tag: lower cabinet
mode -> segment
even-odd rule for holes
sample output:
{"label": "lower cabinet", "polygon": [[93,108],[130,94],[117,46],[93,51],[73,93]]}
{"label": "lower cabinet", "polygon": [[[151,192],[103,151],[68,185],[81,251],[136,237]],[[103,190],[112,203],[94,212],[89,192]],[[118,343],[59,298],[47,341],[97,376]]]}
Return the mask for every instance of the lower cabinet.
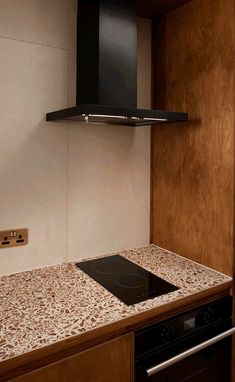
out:
{"label": "lower cabinet", "polygon": [[132,382],[132,354],[131,335],[128,334],[102,344],[62,360],[13,379],[10,381],[15,382]]}

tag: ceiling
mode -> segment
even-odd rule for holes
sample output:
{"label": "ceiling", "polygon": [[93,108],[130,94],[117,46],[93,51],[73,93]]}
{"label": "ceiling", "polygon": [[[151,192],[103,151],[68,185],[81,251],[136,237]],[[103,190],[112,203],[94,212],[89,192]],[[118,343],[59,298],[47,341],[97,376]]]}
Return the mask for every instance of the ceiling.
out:
{"label": "ceiling", "polygon": [[138,3],[138,14],[143,17],[150,18],[154,18],[169,12],[189,1],[190,0],[139,0]]}

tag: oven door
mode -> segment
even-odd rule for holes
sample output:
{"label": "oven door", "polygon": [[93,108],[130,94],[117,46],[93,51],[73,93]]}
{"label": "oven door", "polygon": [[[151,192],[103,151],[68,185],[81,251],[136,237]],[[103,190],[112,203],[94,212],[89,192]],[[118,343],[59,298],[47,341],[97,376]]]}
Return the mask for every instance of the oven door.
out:
{"label": "oven door", "polygon": [[[182,352],[173,357],[172,357],[161,363],[153,364],[149,365],[149,359],[142,359],[141,363],[136,363],[136,382],[231,382],[231,335],[235,332],[235,328],[232,328],[212,338]],[[152,358],[150,362],[154,362]]]}

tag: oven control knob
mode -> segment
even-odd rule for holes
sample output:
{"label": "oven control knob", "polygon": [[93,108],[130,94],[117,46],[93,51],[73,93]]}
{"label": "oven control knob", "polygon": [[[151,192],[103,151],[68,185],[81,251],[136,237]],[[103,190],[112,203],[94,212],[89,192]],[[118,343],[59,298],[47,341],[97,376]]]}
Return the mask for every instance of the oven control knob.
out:
{"label": "oven control knob", "polygon": [[172,337],[172,327],[169,325],[165,326],[164,326],[161,331],[161,338],[163,343],[166,343],[170,341]]}
{"label": "oven control knob", "polygon": [[206,309],[202,311],[200,315],[201,317],[201,322],[202,324],[206,324],[212,322],[214,320],[215,314],[213,309],[209,307],[209,308]]}

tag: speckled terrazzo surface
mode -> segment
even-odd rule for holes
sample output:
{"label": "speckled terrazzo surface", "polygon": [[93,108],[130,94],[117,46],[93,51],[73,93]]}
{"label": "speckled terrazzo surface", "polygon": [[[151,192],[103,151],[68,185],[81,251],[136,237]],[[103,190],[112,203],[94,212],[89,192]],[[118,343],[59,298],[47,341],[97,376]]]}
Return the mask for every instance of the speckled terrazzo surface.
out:
{"label": "speckled terrazzo surface", "polygon": [[199,265],[170,252],[159,248],[153,245],[137,249],[119,252],[119,254],[181,288],[172,293],[130,306],[124,304],[71,263],[0,277],[0,361],[5,360],[79,334],[147,310],[196,293],[232,280],[231,278]]}

